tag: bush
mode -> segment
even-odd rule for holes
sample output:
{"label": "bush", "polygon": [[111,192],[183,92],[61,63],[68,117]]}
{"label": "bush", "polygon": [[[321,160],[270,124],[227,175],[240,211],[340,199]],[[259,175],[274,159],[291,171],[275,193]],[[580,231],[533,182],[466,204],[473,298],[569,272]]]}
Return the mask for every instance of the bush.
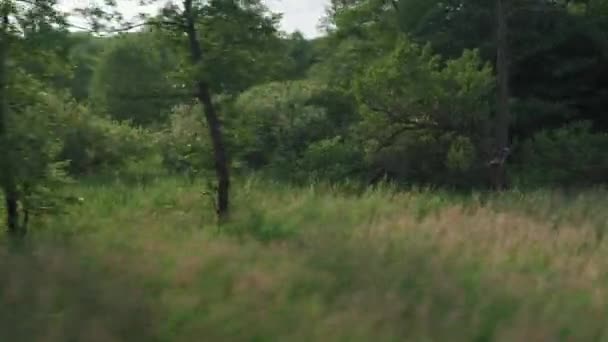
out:
{"label": "bush", "polygon": [[379,59],[355,80],[354,90],[360,109],[362,120],[357,128],[361,139],[365,141],[368,159],[375,169],[383,169],[392,177],[402,181],[455,185],[473,184],[481,180],[477,171],[482,167],[482,152],[487,140],[493,80],[491,67],[483,63],[476,51],[465,51],[459,59],[442,60],[440,56],[434,55],[429,46],[422,47],[406,40],[400,42],[392,53]]}
{"label": "bush", "polygon": [[147,130],[130,126],[126,123],[122,123],[92,114],[87,108],[74,102],[69,102],[64,105],[62,136],[64,145],[59,155],[60,159],[69,161],[68,171],[73,175],[81,175],[104,172],[111,169],[115,170],[124,166],[130,161],[143,159],[150,155],[154,147],[153,135]]}
{"label": "bush", "polygon": [[198,105],[182,105],[174,108],[171,114],[168,128],[163,131],[159,143],[164,167],[170,172],[194,177],[206,171],[213,169],[213,152],[211,144],[208,138],[208,132],[202,116],[202,108]]}
{"label": "bush", "polygon": [[326,113],[323,108],[309,105],[307,101],[315,94],[321,91],[322,85],[306,81],[296,81],[294,82],[277,82],[254,87],[244,93],[237,98],[234,109],[238,116],[235,128],[239,133],[240,139],[239,146],[243,147],[242,158],[252,168],[260,168],[269,163],[283,159],[295,160],[311,141],[317,140],[325,127]]}
{"label": "bush", "polygon": [[365,169],[363,152],[357,144],[353,142],[345,141],[342,137],[338,136],[311,143],[304,153],[298,164],[299,173],[298,178],[303,179],[311,178],[316,179],[332,181],[332,182],[343,181],[350,178],[356,178],[360,177]]}
{"label": "bush", "polygon": [[372,169],[384,174],[391,180],[406,185],[432,185],[456,187],[469,187],[477,185],[482,179],[483,165],[480,160],[476,148],[467,137],[449,133],[437,134],[418,132],[408,132],[401,135],[391,144],[372,153],[368,152],[366,159]]}
{"label": "bush", "polygon": [[[352,101],[346,93],[331,89],[322,83],[307,80],[301,81],[275,82],[254,87],[240,95],[233,105],[234,116],[238,118],[233,123],[232,131],[237,152],[235,156],[243,162],[245,166],[251,169],[263,169],[272,173],[276,177],[292,177],[296,174],[302,175],[302,165],[317,163],[311,160],[321,156],[312,156],[319,147],[339,135],[344,134],[354,119]],[[300,162],[303,157],[309,160]],[[317,147],[311,147],[316,144],[322,144]]]}
{"label": "bush", "polygon": [[522,145],[520,153],[520,167],[516,171],[519,175],[520,182],[526,185],[587,185],[608,182],[608,137],[607,133],[596,133],[591,130],[592,125],[588,122],[578,122],[559,129],[547,130],[538,133]]}

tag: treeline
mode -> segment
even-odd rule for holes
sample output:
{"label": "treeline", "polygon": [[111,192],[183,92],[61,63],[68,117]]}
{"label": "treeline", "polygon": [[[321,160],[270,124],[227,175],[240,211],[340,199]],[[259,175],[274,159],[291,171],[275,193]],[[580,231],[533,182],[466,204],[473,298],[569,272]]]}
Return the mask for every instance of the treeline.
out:
{"label": "treeline", "polygon": [[[58,209],[57,186],[87,174],[121,170],[137,165],[195,177],[219,177],[218,211],[226,210],[229,177],[255,172],[290,182],[354,180],[368,185],[384,179],[406,186],[436,186],[457,189],[486,188],[496,184],[496,164],[505,169],[507,186],[581,186],[605,183],[608,179],[608,119],[604,113],[608,100],[608,1],[489,0],[332,0],[325,20],[326,36],[308,41],[300,33],[284,34],[277,29],[278,18],[257,1],[240,2],[221,0],[199,3],[186,0],[163,8],[138,31],[101,36],[94,33],[74,33],[54,1],[1,1],[2,25],[0,35],[0,184],[5,195],[9,227],[26,226],[28,214]],[[90,9],[85,14],[96,22],[115,20],[100,10]]]}

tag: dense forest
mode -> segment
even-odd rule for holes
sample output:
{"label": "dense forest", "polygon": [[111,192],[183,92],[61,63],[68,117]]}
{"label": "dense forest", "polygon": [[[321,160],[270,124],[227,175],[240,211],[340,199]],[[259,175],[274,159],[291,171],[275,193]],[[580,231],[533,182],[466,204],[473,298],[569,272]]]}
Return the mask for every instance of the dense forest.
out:
{"label": "dense forest", "polygon": [[[601,204],[607,202],[602,188],[608,181],[608,27],[608,0],[331,0],[321,24],[324,34],[313,39],[279,30],[280,14],[270,12],[261,0],[158,1],[158,12],[127,21],[112,0],[63,13],[58,0],[0,0],[0,187],[3,200],[0,258],[0,303],[10,303],[0,310],[0,335],[15,341],[88,341],[95,330],[99,341],[198,341],[203,334],[213,341],[323,340],[327,341],[470,340],[595,341],[607,336],[599,322],[566,321],[559,308],[578,316],[607,314],[593,303],[608,284],[574,273],[583,252],[598,273],[606,272],[604,233],[608,220]],[[190,280],[189,294],[205,292],[196,304],[183,304],[180,298],[150,300],[159,293],[174,295],[176,275],[140,274],[126,280],[128,254],[177,261],[182,250],[207,252],[194,262],[216,281]],[[33,285],[52,278],[60,306],[70,307],[55,335],[51,323],[24,308],[52,311],[56,305],[31,304],[27,290],[13,304],[10,278]],[[75,298],[99,290],[96,285],[122,295],[98,298],[94,308]],[[579,302],[545,297],[542,291],[584,296]],[[139,279],[157,279],[143,294],[133,290]],[[137,316],[141,306],[125,299],[136,295],[153,314]],[[116,281],[103,276],[106,263],[115,266]],[[93,271],[73,261],[95,259]],[[395,307],[390,295],[416,306]],[[219,288],[242,284],[231,296]],[[357,295],[369,311],[348,301]],[[219,309],[218,316],[201,313],[210,307]],[[377,284],[360,274],[360,269],[379,280]],[[409,332],[398,327],[403,321],[414,326]],[[403,275],[421,280],[404,284]],[[345,331],[332,331],[330,320]],[[457,325],[465,327],[462,333],[452,334]],[[308,331],[300,319],[316,326]],[[265,311],[257,316],[243,308]],[[104,278],[98,285],[86,277]],[[93,326],[80,322],[90,315]],[[51,271],[42,272],[48,260]]]}

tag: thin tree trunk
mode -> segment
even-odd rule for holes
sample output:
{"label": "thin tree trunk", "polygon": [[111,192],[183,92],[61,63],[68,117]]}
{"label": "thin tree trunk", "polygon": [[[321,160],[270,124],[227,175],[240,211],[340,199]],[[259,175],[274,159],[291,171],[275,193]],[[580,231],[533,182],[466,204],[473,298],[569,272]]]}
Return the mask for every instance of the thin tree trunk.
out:
{"label": "thin tree trunk", "polygon": [[5,8],[3,6],[4,4],[0,2],[0,16],[1,20],[0,27],[0,139],[6,134],[6,123],[7,93],[7,73],[8,43],[8,15]]}
{"label": "thin tree trunk", "polygon": [[493,164],[493,182],[496,189],[500,190],[505,188],[507,181],[505,164],[509,149],[509,138],[510,116],[509,101],[510,97],[509,82],[508,30],[506,0],[496,0],[497,41],[497,108],[495,122],[495,139],[497,152],[496,163]]}
{"label": "thin tree trunk", "polygon": [[[0,6],[0,16],[1,20],[0,29],[0,144],[7,133],[6,119],[7,113],[7,105],[8,97],[7,90],[8,86],[7,81],[7,63],[9,46],[8,37],[8,9],[3,2]],[[1,166],[4,168],[2,177],[0,180],[0,186],[4,192],[8,233],[12,236],[17,236],[20,232],[18,209],[18,197],[14,186],[14,182],[10,168],[11,164],[6,164]]]}
{"label": "thin tree trunk", "polygon": [[[197,97],[203,107],[213,147],[216,176],[218,181],[217,194],[217,214],[220,222],[227,218],[229,207],[229,196],[230,180],[227,154],[222,133],[222,125],[212,101],[209,85],[203,80],[199,80],[196,84],[196,91]],[[200,65],[203,61],[203,52],[199,41],[195,24],[195,14],[193,13],[192,0],[184,0],[184,14],[186,21],[185,27],[189,42],[190,48],[191,58],[194,65]]]}
{"label": "thin tree trunk", "polygon": [[16,192],[12,190],[5,190],[5,199],[7,215],[7,226],[9,235],[13,236],[13,237],[21,235],[21,228],[19,223],[18,202],[18,198]]}

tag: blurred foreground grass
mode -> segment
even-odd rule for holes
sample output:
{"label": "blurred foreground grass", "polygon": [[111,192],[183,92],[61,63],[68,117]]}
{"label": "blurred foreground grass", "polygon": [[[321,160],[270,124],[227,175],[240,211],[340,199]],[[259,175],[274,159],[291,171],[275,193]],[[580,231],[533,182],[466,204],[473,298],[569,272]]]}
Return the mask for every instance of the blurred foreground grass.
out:
{"label": "blurred foreground grass", "polygon": [[38,221],[27,245],[15,251],[5,242],[0,248],[0,341],[457,341],[608,341],[608,245],[602,235],[608,227],[608,193],[602,189],[575,194],[546,191],[520,193],[459,195],[428,191],[398,192],[386,186],[361,192],[347,187],[314,186],[299,188],[251,179],[234,187],[234,213],[230,224],[219,229],[214,225],[210,199],[202,193],[202,186],[177,179],[157,180],[138,185],[90,182],[70,190],[84,199],[84,205],[72,207],[67,215]]}

